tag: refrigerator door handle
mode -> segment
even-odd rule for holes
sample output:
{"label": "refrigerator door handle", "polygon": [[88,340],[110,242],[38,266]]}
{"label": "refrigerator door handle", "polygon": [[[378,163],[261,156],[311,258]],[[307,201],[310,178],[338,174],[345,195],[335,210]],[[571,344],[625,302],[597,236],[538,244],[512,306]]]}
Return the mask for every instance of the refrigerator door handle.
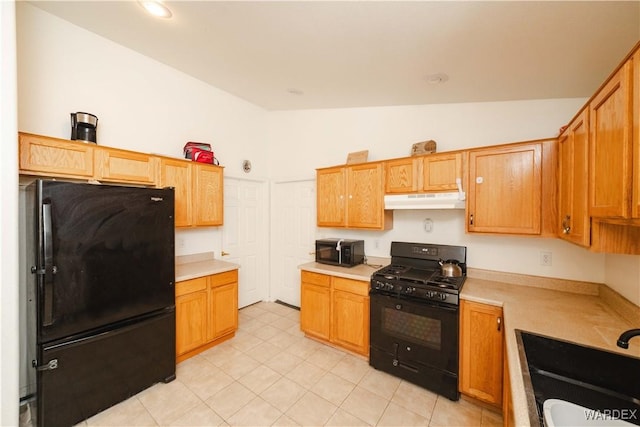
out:
{"label": "refrigerator door handle", "polygon": [[[53,265],[52,229],[51,204],[46,204],[42,204],[43,224],[44,268],[44,278],[43,326],[49,326],[53,324],[53,290],[54,285],[53,280],[53,276],[57,271],[57,267]],[[47,274],[50,270],[51,274]]]}

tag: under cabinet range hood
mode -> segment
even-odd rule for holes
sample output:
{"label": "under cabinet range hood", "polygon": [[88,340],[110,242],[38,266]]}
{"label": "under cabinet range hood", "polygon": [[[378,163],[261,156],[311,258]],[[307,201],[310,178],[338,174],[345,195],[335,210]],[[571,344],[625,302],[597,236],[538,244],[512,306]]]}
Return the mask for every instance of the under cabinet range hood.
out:
{"label": "under cabinet range hood", "polygon": [[465,205],[466,193],[462,190],[460,178],[455,180],[458,188],[458,192],[434,193],[402,194],[384,195],[384,210],[412,209],[416,210],[421,209],[464,209]]}

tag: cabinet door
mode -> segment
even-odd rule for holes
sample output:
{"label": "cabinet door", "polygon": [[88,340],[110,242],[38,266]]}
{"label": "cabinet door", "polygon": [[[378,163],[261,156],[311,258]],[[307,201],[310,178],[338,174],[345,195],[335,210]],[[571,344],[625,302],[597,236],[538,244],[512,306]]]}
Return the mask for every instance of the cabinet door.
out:
{"label": "cabinet door", "polygon": [[331,342],[347,349],[363,355],[369,355],[369,300],[368,293],[369,283],[336,277],[333,277],[332,309],[331,330]]}
{"label": "cabinet door", "polygon": [[212,288],[210,297],[212,302],[210,310],[211,318],[212,339],[216,339],[226,334],[233,332],[237,329],[238,321],[238,286],[236,282],[230,284],[220,285]]}
{"label": "cabinet door", "polygon": [[95,153],[96,169],[96,178],[103,181],[129,183],[137,183],[151,185],[155,183],[155,157],[146,154],[107,148],[98,148]]}
{"label": "cabinet door", "polygon": [[640,51],[636,51],[632,58],[633,64],[633,91],[633,136],[632,134],[634,156],[633,154],[633,195],[632,199],[633,205],[633,210],[632,214],[633,218],[640,218]]}
{"label": "cabinet door", "polygon": [[365,164],[347,167],[348,202],[347,207],[347,223],[348,227],[359,228],[380,229],[384,227],[384,196],[383,192],[384,174],[382,163],[369,163]]}
{"label": "cabinet door", "polygon": [[331,305],[331,301],[330,276],[307,272],[302,271],[301,294],[300,319],[301,330],[306,334],[328,341],[330,337]]}
{"label": "cabinet door", "polygon": [[418,182],[419,166],[421,162],[421,158],[417,158],[413,157],[386,161],[384,165],[385,169],[385,194],[403,194],[418,192]]}
{"label": "cabinet door", "polygon": [[21,174],[53,176],[92,178],[94,174],[94,148],[92,144],[67,141],[35,135],[19,133],[19,168]]}
{"label": "cabinet door", "polygon": [[209,340],[213,340],[230,333],[234,332],[238,326],[238,295],[237,270],[231,271],[210,276],[209,279],[210,293],[209,297],[210,305]]}
{"label": "cabinet door", "polygon": [[181,227],[190,226],[192,223],[192,167],[191,163],[186,161],[162,158],[160,166],[160,187],[174,187],[175,195],[175,227]]}
{"label": "cabinet door", "polygon": [[449,154],[431,154],[423,158],[423,186],[422,190],[427,191],[457,191],[456,179],[462,179],[462,153],[451,153]]}
{"label": "cabinet door", "polygon": [[487,232],[513,234],[540,234],[541,229],[542,155],[541,143],[528,143],[469,151],[469,182],[467,232]]}
{"label": "cabinet door", "polygon": [[345,214],[346,210],[345,194],[346,182],[345,180],[346,174],[344,167],[317,169],[317,225],[327,227],[344,227],[346,224],[346,218]]}
{"label": "cabinet door", "polygon": [[176,353],[178,356],[193,350],[206,343],[207,339],[208,307],[208,295],[206,278],[199,278],[176,283]]}
{"label": "cabinet door", "polygon": [[559,208],[559,237],[570,242],[586,247],[590,247],[590,223],[588,209],[588,109],[585,109],[567,128],[559,139],[559,192],[558,196]]}
{"label": "cabinet door", "polygon": [[210,226],[223,225],[223,169],[217,166],[213,166],[204,164],[194,164],[193,165],[195,173],[194,188],[194,207],[195,225]]}
{"label": "cabinet door", "polygon": [[632,108],[631,99],[631,61],[627,61],[593,98],[590,104],[590,142],[590,214],[594,217],[608,217],[631,218],[632,171],[632,123],[631,112]]}
{"label": "cabinet door", "polygon": [[503,390],[503,342],[502,309],[498,307],[461,300],[460,369],[460,392],[494,405],[501,406]]}

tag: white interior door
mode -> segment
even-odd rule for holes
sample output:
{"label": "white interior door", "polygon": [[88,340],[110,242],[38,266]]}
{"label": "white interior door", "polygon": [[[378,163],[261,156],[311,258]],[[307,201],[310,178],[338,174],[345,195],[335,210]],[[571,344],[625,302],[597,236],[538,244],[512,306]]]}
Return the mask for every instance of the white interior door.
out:
{"label": "white interior door", "polygon": [[314,260],[316,220],[316,185],[315,180],[302,180],[304,181],[281,182],[272,184],[272,213],[271,264],[272,268],[270,300],[279,300],[298,307],[300,306],[300,276],[299,265]]}
{"label": "white interior door", "polygon": [[268,266],[268,207],[266,195],[266,183],[262,182],[230,178],[225,177],[224,192],[224,225],[222,229],[222,254],[221,259],[239,264],[239,308],[264,300],[268,298]]}

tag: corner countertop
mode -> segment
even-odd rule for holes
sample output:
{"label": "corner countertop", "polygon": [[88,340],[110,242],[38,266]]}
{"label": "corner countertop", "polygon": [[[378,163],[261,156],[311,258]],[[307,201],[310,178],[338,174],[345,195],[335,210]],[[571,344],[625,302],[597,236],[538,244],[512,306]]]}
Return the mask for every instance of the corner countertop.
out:
{"label": "corner countertop", "polygon": [[[522,374],[515,329],[519,329],[554,337],[630,356],[640,357],[640,339],[631,340],[628,351],[617,347],[616,340],[623,331],[639,326],[633,323],[638,319],[631,319],[620,313],[638,311],[638,307],[619,297],[613,305],[600,295],[604,291],[605,286],[580,282],[562,281],[555,279],[538,278],[540,287],[530,283],[524,285],[496,281],[494,276],[490,275],[491,279],[472,277],[473,273],[469,272],[460,296],[464,299],[502,307],[505,327],[505,344],[508,366],[515,426],[530,426],[529,412]],[[556,289],[549,289],[549,282],[556,282]],[[618,307],[626,304],[630,306]],[[481,273],[476,275],[482,277]]]}
{"label": "corner countertop", "polygon": [[175,274],[175,280],[178,282],[192,279],[238,269],[240,265],[216,259],[215,260],[214,253],[208,253],[196,254],[176,257]]}
{"label": "corner countertop", "polygon": [[298,266],[298,269],[323,274],[327,274],[354,280],[369,281],[373,272],[391,263],[389,258],[368,257],[367,264],[362,264],[351,267],[343,267],[313,262],[306,263]]}

